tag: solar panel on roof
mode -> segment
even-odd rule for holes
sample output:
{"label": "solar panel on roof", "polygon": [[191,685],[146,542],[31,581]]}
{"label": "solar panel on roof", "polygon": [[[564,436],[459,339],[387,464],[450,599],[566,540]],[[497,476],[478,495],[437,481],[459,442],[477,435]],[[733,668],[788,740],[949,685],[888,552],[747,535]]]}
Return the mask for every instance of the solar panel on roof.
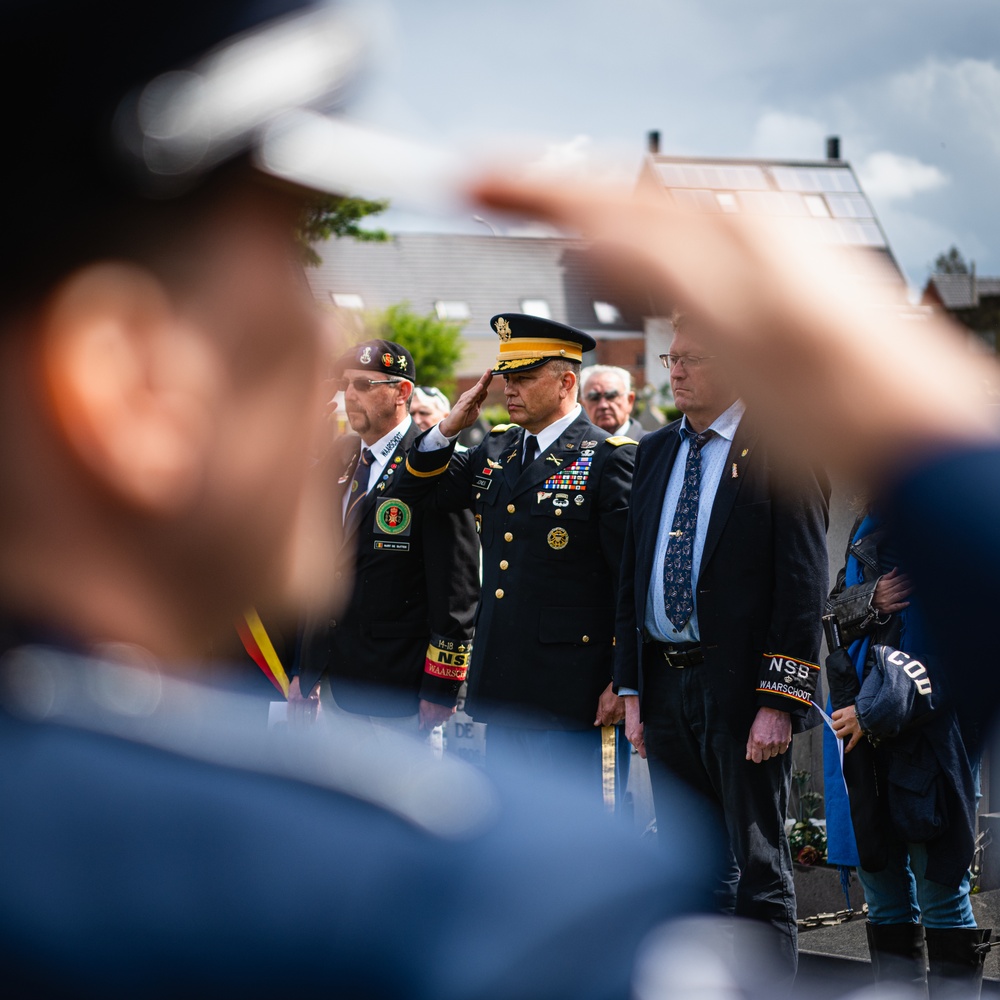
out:
{"label": "solar panel on roof", "polygon": [[839,218],[874,219],[874,212],[863,194],[845,194],[831,193],[826,196],[826,201],[833,215]]}

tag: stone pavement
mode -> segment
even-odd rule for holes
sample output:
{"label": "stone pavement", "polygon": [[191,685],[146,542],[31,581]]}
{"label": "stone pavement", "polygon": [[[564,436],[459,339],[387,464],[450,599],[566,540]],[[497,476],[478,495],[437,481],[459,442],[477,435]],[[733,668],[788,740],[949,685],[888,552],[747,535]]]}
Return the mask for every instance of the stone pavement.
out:
{"label": "stone pavement", "polygon": [[[806,994],[813,1000],[824,1000],[842,995],[846,992],[870,984],[870,968],[864,917],[860,912],[861,896],[855,879],[851,902],[859,909],[855,917],[838,924],[800,930],[800,986],[809,985]],[[845,901],[836,874],[830,869],[798,869],[796,875],[800,919],[819,913],[845,909]],[[972,895],[973,908],[979,927],[993,927],[995,936],[1000,930],[1000,889]],[[1000,945],[988,953],[985,968],[983,996],[1000,998]]]}

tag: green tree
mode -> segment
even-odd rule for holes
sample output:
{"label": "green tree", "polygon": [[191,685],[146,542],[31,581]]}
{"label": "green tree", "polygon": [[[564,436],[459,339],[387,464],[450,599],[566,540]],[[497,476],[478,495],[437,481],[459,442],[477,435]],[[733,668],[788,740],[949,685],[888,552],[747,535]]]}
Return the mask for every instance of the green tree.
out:
{"label": "green tree", "polygon": [[318,196],[307,206],[300,221],[296,236],[303,262],[308,266],[317,267],[323,262],[314,245],[332,238],[348,237],[361,241],[387,241],[390,237],[383,229],[364,229],[359,224],[362,219],[383,212],[389,205],[388,200],[371,201],[365,199],[325,195]]}
{"label": "green tree", "polygon": [[412,354],[419,384],[436,386],[453,399],[456,386],[455,369],[462,352],[462,323],[439,319],[434,313],[420,315],[412,311],[408,303],[393,305],[382,311],[368,313],[365,318],[365,337],[392,340],[405,346]]}
{"label": "green tree", "polygon": [[947,252],[939,254],[934,261],[933,272],[937,274],[969,274],[969,268],[962,254],[956,246],[952,245]]}

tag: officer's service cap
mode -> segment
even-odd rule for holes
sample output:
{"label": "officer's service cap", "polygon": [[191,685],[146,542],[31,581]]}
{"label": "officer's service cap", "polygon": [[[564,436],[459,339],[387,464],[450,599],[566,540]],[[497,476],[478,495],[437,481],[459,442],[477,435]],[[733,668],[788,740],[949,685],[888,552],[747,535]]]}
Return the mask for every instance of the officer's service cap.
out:
{"label": "officer's service cap", "polygon": [[412,382],[416,381],[415,367],[412,356],[408,350],[400,344],[386,340],[374,339],[359,344],[337,358],[334,364],[334,375],[340,379],[348,368],[376,372],[383,375],[403,378]]}
{"label": "officer's service cap", "polygon": [[506,374],[531,370],[555,358],[581,362],[583,354],[597,347],[594,338],[582,331],[554,321],[535,316],[513,313],[506,313],[492,317],[491,326],[500,338],[500,348],[493,374]]}

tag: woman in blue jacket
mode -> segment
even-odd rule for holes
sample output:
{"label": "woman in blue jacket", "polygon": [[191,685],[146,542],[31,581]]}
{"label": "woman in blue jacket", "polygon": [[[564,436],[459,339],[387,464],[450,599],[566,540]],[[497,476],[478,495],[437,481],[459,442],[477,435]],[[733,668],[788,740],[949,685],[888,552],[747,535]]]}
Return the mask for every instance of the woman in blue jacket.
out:
{"label": "woman in blue jacket", "polygon": [[[875,979],[924,980],[924,941],[927,949],[927,977],[931,998],[961,986],[964,996],[975,995],[981,982],[983,963],[991,931],[977,928],[969,898],[969,869],[974,849],[979,754],[974,727],[948,705],[943,681],[926,655],[926,642],[910,579],[898,569],[899,559],[877,514],[869,513],[855,523],[845,562],[826,606],[835,617],[862,688],[854,703],[833,712],[833,728],[848,754],[866,737],[873,745],[874,781],[867,794],[877,795],[878,829],[857,831],[870,845],[873,834],[879,841],[878,850],[866,852],[866,869],[859,862],[834,733],[825,732],[828,856],[831,863],[856,866],[868,906],[868,939]],[[921,659],[913,659],[875,652],[880,644]],[[873,854],[882,856],[877,864],[868,860]]]}

